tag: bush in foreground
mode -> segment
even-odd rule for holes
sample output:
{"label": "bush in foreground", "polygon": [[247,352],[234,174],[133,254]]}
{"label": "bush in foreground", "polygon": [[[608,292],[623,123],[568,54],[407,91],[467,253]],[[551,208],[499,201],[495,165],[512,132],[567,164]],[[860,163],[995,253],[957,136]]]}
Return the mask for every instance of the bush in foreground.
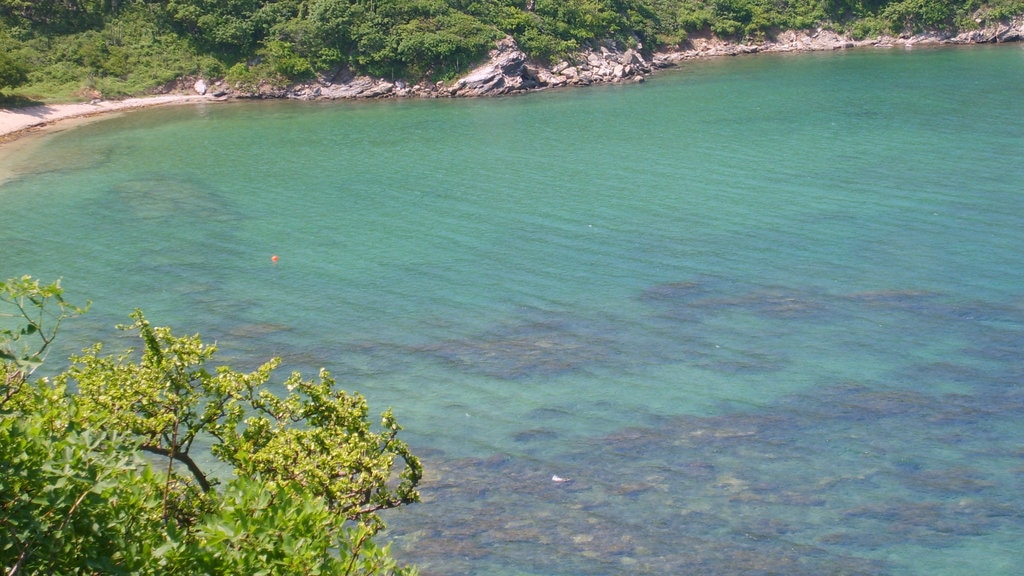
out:
{"label": "bush in foreground", "polygon": [[[215,350],[196,336],[176,336],[167,328],[152,327],[139,310],[132,314],[134,323],[121,328],[140,337],[142,349],[105,357],[99,344],[72,359],[72,367],[52,380],[31,378],[64,321],[85,311],[66,302],[59,284],[43,285],[27,276],[0,283],[0,489],[0,562],[6,574],[412,574],[371,539],[384,526],[376,512],[417,501],[421,466],[397,435],[401,428],[388,410],[377,428],[370,425],[365,398],[339,390],[326,371],[310,381],[294,373],[285,383],[286,394],[274,394],[267,385],[278,360],[272,360],[249,374],[224,367],[206,370]],[[231,479],[217,477],[208,469],[211,464],[232,467]],[[193,454],[197,441],[211,451]]]}

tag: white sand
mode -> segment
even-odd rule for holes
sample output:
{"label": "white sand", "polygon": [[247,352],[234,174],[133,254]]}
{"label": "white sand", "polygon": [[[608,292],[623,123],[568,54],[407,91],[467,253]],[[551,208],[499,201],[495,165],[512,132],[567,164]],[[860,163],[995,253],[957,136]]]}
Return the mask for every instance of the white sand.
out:
{"label": "white sand", "polygon": [[62,104],[43,105],[23,108],[0,108],[0,142],[10,141],[33,128],[51,125],[63,120],[139,108],[170,104],[217,101],[211,96],[205,96],[178,94],[126,99],[117,101],[101,101],[94,103]]}
{"label": "white sand", "polygon": [[129,110],[154,106],[221,101],[211,96],[178,94],[136,98],[117,101],[100,101],[95,103],[55,104],[12,109],[0,108],[0,186],[24,171],[32,172],[38,162],[34,153],[41,140],[28,136],[44,134],[52,129],[76,126],[93,120],[102,115],[114,114]]}

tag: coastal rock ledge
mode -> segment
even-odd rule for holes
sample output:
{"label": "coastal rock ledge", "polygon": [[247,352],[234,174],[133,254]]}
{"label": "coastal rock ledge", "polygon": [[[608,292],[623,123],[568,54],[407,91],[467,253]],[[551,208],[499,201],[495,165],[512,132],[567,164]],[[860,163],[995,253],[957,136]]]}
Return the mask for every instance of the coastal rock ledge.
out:
{"label": "coastal rock ledge", "polygon": [[[933,44],[971,44],[1017,42],[1024,40],[1024,16],[975,30],[953,33],[934,32],[896,37],[885,36],[859,41],[826,29],[781,32],[774,37],[756,44],[735,44],[710,35],[692,37],[671,51],[644,55],[642,47],[622,49],[612,42],[588,48],[568,59],[548,67],[531,62],[511,36],[499,40],[490,52],[488,61],[452,83],[443,82],[411,84],[366,76],[355,76],[346,68],[319,76],[314,80],[285,88],[262,86],[249,90],[228,87],[222,82],[215,83],[219,88],[214,95],[219,98],[287,98],[307,100],[327,99],[491,97],[550,88],[608,83],[641,82],[656,69],[675,66],[684,61],[701,58],[771,52],[823,51],[872,46],[881,48]],[[195,92],[205,91],[207,82],[199,78],[195,85]]]}
{"label": "coastal rock ledge", "polygon": [[354,75],[347,69],[342,69],[320,76],[315,80],[285,88],[259,86],[252,90],[230,89],[221,92],[221,96],[233,98],[287,98],[307,100],[322,99],[351,99],[417,97],[424,98],[479,97],[499,96],[555,87],[601,83],[640,82],[651,73],[653,66],[641,53],[633,49],[621,50],[613,45],[600,46],[597,50],[589,49],[582,52],[571,61],[565,60],[550,68],[533,64],[511,36],[496,42],[496,48],[490,51],[488,61],[451,84],[441,82],[410,85],[406,82]]}
{"label": "coastal rock ledge", "polygon": [[638,51],[631,49],[621,51],[613,47],[601,46],[598,52],[587,50],[579,55],[575,62],[563,61],[551,68],[531,65],[526,54],[521,51],[510,36],[497,43],[497,48],[491,51],[489,61],[455,83],[447,92],[452,97],[476,97],[501,95],[542,88],[628,81],[640,81],[651,72],[651,65]]}

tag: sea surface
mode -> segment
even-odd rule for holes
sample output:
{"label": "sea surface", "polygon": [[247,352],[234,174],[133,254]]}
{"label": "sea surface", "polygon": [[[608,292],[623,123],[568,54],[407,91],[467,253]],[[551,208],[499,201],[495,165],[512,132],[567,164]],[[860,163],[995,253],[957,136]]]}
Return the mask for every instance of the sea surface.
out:
{"label": "sea surface", "polygon": [[100,339],[112,353],[132,344],[113,327],[139,306],[152,322],[217,343],[219,363],[248,370],[274,355],[285,359],[279,377],[326,368],[348,389],[367,395],[374,413],[391,407],[427,469],[421,503],[386,514],[394,553],[428,575],[805,574],[1018,575],[1024,570],[1024,48],[1014,45],[961,49],[889,49],[729,58],[688,63],[639,85],[551,91],[503,99],[363,102],[275,102],[175,107],[134,112],[16,143],[3,168],[15,175],[0,186],[0,276],[61,277],[69,300],[94,302],[88,315],[67,324],[47,369],[57,372],[68,355]]}

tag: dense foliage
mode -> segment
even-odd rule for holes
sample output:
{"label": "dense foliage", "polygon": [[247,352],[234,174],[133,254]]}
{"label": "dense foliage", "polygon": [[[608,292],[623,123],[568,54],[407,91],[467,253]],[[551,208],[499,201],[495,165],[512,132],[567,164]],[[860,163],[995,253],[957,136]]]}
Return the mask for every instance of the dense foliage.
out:
{"label": "dense foliage", "polygon": [[72,359],[72,367],[52,380],[31,378],[63,321],[85,311],[66,302],[59,284],[43,285],[28,276],[0,283],[0,566],[5,574],[197,574],[410,574],[371,539],[383,527],[377,512],[417,501],[420,464],[397,435],[400,428],[389,410],[382,415],[379,427],[371,426],[364,398],[340,390],[326,372],[310,381],[295,373],[278,388],[267,384],[277,363],[276,359],[247,374],[225,367],[206,369],[216,349],[195,336],[175,337],[168,328],[152,327],[140,311],[123,329],[140,337],[142,350],[105,357],[99,344]]}
{"label": "dense foliage", "polygon": [[949,28],[968,28],[1024,12],[1023,0],[815,0],[0,0],[0,88],[27,83],[26,93],[69,96],[95,90],[109,96],[143,91],[185,75],[225,76],[238,82],[265,80],[289,82],[346,65],[358,73],[411,80],[450,78],[481,59],[496,39],[509,35],[534,59],[551,59],[574,51],[590,41],[609,41],[648,48],[675,44],[698,32],[736,39],[759,39],[779,30],[826,26],[859,36]]}

